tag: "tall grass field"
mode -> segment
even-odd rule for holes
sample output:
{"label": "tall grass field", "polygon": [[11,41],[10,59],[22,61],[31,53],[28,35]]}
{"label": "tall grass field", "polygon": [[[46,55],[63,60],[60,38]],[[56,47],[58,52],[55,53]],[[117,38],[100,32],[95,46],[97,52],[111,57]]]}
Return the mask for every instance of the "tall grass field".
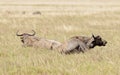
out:
{"label": "tall grass field", "polygon": [[[0,6],[0,61],[0,75],[120,75],[120,1],[118,0],[100,0],[102,1],[94,0],[87,0],[80,2],[82,1],[76,0],[77,1],[72,0],[68,1],[69,0],[63,1],[65,0],[58,1],[60,0],[49,0],[51,1],[43,0],[32,0],[28,1],[13,0],[9,1],[1,1]],[[84,53],[65,55],[66,54],[61,54],[57,51],[45,49],[28,47],[23,47],[19,37],[15,35],[18,30],[22,33],[26,32],[31,34],[31,30],[35,30],[36,31],[36,35],[35,36],[44,38],[51,39],[58,41],[63,42],[73,36],[74,36],[78,35],[91,37],[93,35],[91,34],[98,35],[99,35],[108,42],[106,46],[102,47],[96,47]],[[42,13],[40,14],[33,14],[34,12],[38,12],[38,11]]]}

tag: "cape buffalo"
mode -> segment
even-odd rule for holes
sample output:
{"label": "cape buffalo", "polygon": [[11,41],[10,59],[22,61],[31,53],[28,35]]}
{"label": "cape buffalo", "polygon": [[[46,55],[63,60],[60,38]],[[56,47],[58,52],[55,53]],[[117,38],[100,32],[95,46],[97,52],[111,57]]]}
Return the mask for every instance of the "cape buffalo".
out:
{"label": "cape buffalo", "polygon": [[107,43],[107,41],[102,39],[100,36],[96,36],[92,35],[92,37],[77,36],[72,37],[61,45],[59,48],[59,50],[61,53],[70,54],[68,53],[79,52],[83,52],[83,53],[87,50],[95,47],[96,46],[105,46]]}
{"label": "cape buffalo", "polygon": [[35,34],[36,34],[34,30],[31,30],[34,32],[32,34],[26,33],[20,34],[19,35],[17,31],[16,35],[19,36],[20,36],[21,42],[22,42],[24,47],[28,46],[29,47],[34,47],[38,48],[38,47],[50,49],[53,49],[59,46],[60,44],[61,46],[61,43],[57,41],[53,40],[50,40],[43,38],[36,37]]}

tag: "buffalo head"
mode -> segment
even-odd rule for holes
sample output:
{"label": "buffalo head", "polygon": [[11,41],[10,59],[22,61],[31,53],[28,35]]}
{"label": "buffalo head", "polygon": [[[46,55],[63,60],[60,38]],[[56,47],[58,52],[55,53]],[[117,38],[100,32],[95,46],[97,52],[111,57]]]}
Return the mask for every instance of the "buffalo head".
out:
{"label": "buffalo head", "polygon": [[32,31],[33,33],[32,34],[26,33],[18,34],[19,31],[18,30],[16,34],[18,37],[19,35],[21,40],[24,44],[25,38],[26,40],[29,36],[33,36],[37,33],[33,30]]}
{"label": "buffalo head", "polygon": [[99,36],[94,36],[92,33],[92,39],[93,39],[91,43],[91,47],[89,48],[94,48],[96,46],[105,46],[107,43],[107,41],[102,38],[100,37],[102,36],[97,35]]}

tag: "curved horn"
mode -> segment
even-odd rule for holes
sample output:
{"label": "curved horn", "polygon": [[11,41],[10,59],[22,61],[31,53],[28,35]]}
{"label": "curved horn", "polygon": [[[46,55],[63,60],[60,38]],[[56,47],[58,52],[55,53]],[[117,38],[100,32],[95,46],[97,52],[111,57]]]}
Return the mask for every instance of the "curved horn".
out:
{"label": "curved horn", "polygon": [[17,31],[16,34],[18,36],[23,36],[23,34],[18,34],[19,31]]}
{"label": "curved horn", "polygon": [[92,37],[95,38],[94,34],[92,34]]}
{"label": "curved horn", "polygon": [[33,29],[32,32],[33,30],[33,34],[29,34],[30,36],[34,36],[36,33]]}

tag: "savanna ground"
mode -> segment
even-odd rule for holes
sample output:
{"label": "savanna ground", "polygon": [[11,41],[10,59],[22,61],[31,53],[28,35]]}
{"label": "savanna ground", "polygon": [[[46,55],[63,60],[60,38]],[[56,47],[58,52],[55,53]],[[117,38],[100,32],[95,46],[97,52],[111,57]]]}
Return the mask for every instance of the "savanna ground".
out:
{"label": "savanna ground", "polygon": [[[120,75],[120,21],[120,3],[119,1],[109,0],[106,1],[102,0],[100,2],[93,0],[93,2],[89,0],[90,1],[80,2],[79,0],[68,2],[69,1],[64,2],[64,0],[60,0],[63,2],[58,2],[58,0],[55,0],[55,2],[37,2],[37,0],[33,1],[32,0],[27,2],[22,1],[20,2],[14,1],[10,0],[12,1],[1,2],[0,5],[0,59],[0,75]],[[31,30],[35,30],[37,32],[36,36],[43,37],[50,39],[54,39],[58,41],[62,42],[71,37],[75,35],[80,35],[91,36],[92,33],[96,34],[94,35],[99,35],[108,41],[108,42],[107,46],[103,47],[97,47],[88,51],[85,53],[67,55],[63,55],[57,52],[58,51],[53,51],[45,49],[26,48],[22,47],[21,44],[22,44],[20,40],[16,35],[17,30],[20,30],[22,34],[22,32],[31,32]],[[41,15],[38,14],[36,15],[31,14],[36,11],[40,11]],[[24,14],[22,13],[25,12]]]}

